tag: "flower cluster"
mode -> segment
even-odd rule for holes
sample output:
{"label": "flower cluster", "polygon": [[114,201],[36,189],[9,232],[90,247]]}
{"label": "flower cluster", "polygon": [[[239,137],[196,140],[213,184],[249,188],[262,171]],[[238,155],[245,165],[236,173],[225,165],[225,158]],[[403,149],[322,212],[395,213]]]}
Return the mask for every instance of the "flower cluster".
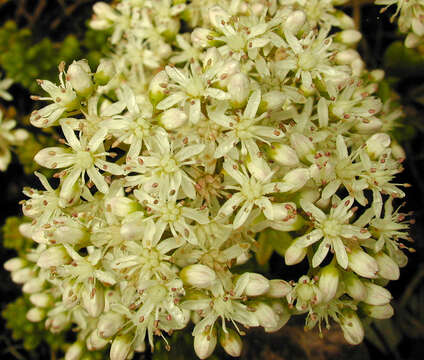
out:
{"label": "flower cluster", "polygon": [[374,2],[378,5],[385,5],[385,7],[381,10],[384,11],[392,5],[396,5],[397,9],[392,17],[392,22],[399,15],[398,21],[399,29],[402,33],[407,34],[405,41],[405,46],[409,48],[415,48],[424,45],[424,0],[377,0]]}
{"label": "flower cluster", "polygon": [[[403,150],[388,134],[400,112],[383,104],[376,94],[384,74],[381,70],[367,71],[354,45],[362,38],[350,17],[334,7],[345,1],[169,0],[123,0],[112,6],[102,2],[95,4],[91,25],[98,29],[111,29],[114,52],[93,71],[83,59],[60,67],[59,85],[41,79],[39,83],[49,96],[34,99],[49,101],[48,105],[32,113],[30,120],[35,127],[54,127],[61,138],[59,146],[44,148],[33,158],[38,164],[55,172],[51,181],[37,172],[44,189],[24,189],[23,213],[33,221],[20,226],[22,233],[37,244],[24,258],[13,258],[5,264],[14,281],[22,285],[34,306],[27,314],[29,321],[42,321],[54,333],[72,328],[78,338],[66,354],[65,360],[80,360],[86,351],[110,348],[111,360],[124,360],[154,344],[154,336],[163,338],[193,322],[194,348],[200,359],[208,358],[218,342],[231,357],[241,355],[243,330],[261,325],[268,333],[279,330],[293,314],[306,314],[306,328],[339,323],[349,344],[359,344],[364,336],[362,317],[385,318],[392,316],[391,295],[381,284],[399,278],[399,267],[406,265],[405,241],[409,241],[407,215],[393,208],[393,199],[404,197],[403,184],[394,183],[396,174],[402,171]],[[309,271],[297,280],[269,279],[258,273],[237,271],[259,248],[258,234],[270,234],[282,250],[287,267],[309,259]]]}

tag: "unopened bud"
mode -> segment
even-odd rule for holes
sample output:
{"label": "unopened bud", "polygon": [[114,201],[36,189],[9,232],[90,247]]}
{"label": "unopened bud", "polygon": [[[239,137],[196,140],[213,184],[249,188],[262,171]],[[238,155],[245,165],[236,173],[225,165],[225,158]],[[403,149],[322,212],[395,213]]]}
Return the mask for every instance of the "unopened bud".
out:
{"label": "unopened bud", "polygon": [[245,273],[237,280],[236,287],[236,293],[238,288],[243,289],[243,293],[248,296],[259,296],[265,294],[269,289],[269,280],[263,276],[259,274],[255,273]]}
{"label": "unopened bud", "polygon": [[166,97],[167,85],[168,87],[169,80],[168,76],[166,72],[167,71],[160,71],[160,72],[156,74],[150,82],[149,89],[149,97],[153,105],[156,105],[162,100]]}
{"label": "unopened bud", "polygon": [[348,65],[352,64],[352,62],[360,58],[359,54],[356,50],[352,49],[347,49],[342,51],[341,51],[336,54],[335,59],[336,63],[342,65]]}
{"label": "unopened bud", "polygon": [[284,255],[286,265],[294,265],[300,263],[305,257],[307,253],[307,248],[297,245],[298,241],[297,239],[293,241],[293,242],[287,249]]}
{"label": "unopened bud", "polygon": [[53,298],[50,294],[42,293],[35,293],[37,294],[32,294],[29,298],[29,299],[31,302],[31,303],[40,308],[45,308],[51,306],[53,303]]}
{"label": "unopened bud", "polygon": [[125,217],[134,212],[138,210],[138,202],[135,200],[127,197],[121,196],[117,196],[112,198],[107,201],[107,205],[110,205],[111,212],[116,216],[121,217]]}
{"label": "unopened bud", "polygon": [[24,293],[31,294],[37,293],[43,290],[46,283],[44,279],[39,277],[35,277],[26,282],[23,286],[22,290]]}
{"label": "unopened bud", "polygon": [[271,172],[271,170],[269,166],[265,160],[259,157],[254,156],[256,157],[250,157],[246,160],[246,164],[249,171],[257,180],[261,181],[265,181],[269,176]]}
{"label": "unopened bud", "polygon": [[132,340],[132,335],[131,337],[129,333],[124,335],[120,335],[116,337],[115,338],[112,343],[112,345],[110,351],[110,360],[126,360],[131,350]]}
{"label": "unopened bud", "polygon": [[381,253],[377,253],[374,257],[377,262],[379,268],[378,275],[385,279],[390,280],[398,280],[400,275],[400,272],[398,264],[390,257],[386,254],[383,252],[379,252]]}
{"label": "unopened bud", "polygon": [[71,345],[68,349],[65,354],[65,359],[63,360],[80,360],[83,354],[85,346],[79,342],[75,342],[75,343]]}
{"label": "unopened bud", "polygon": [[35,274],[34,270],[30,267],[26,267],[12,272],[11,275],[12,281],[18,284],[22,284],[27,282],[34,278]]}
{"label": "unopened bud", "polygon": [[223,331],[222,330],[220,336],[219,340],[221,345],[224,349],[226,353],[233,357],[237,357],[241,355],[242,348],[243,344],[241,339],[237,332],[232,329],[227,329],[227,332]]}
{"label": "unopened bud", "polygon": [[286,22],[282,25],[284,30],[292,32],[293,34],[297,34],[297,33],[302,27],[305,23],[306,19],[306,16],[304,12],[299,10],[296,10],[291,13],[287,18]]}
{"label": "unopened bud", "polygon": [[363,304],[361,307],[362,309],[368,316],[373,318],[382,320],[383,319],[387,319],[392,317],[394,313],[394,309],[393,308],[390,304],[380,305],[373,305]]}
{"label": "unopened bud", "polygon": [[259,326],[261,326],[265,328],[273,328],[278,326],[278,319],[277,315],[272,308],[272,307],[267,304],[263,302],[255,302],[250,305],[254,310],[255,308],[255,316],[259,324]]}
{"label": "unopened bud", "polygon": [[355,312],[351,310],[345,310],[342,314],[340,324],[343,331],[344,336],[347,342],[353,345],[357,345],[357,344],[361,343],[364,337],[364,329],[362,324],[359,318]]}
{"label": "unopened bud", "polygon": [[290,142],[292,147],[296,152],[301,159],[304,160],[310,158],[310,157],[315,151],[315,149],[313,144],[311,140],[304,135],[299,133],[293,133],[290,137]]}
{"label": "unopened bud", "polygon": [[411,32],[407,36],[404,43],[406,48],[415,48],[419,46],[421,42],[421,38],[415,34]]}
{"label": "unopened bud", "polygon": [[214,6],[209,9],[209,19],[211,23],[215,28],[220,28],[218,27],[222,26],[221,22],[228,22],[230,18],[228,14],[224,9],[219,6]]}
{"label": "unopened bud", "polygon": [[345,287],[346,293],[350,296],[355,300],[360,301],[364,301],[367,296],[367,290],[364,284],[354,273],[348,272],[343,275],[343,280]]}
{"label": "unopened bud", "polygon": [[120,314],[113,312],[109,312],[102,315],[99,320],[97,327],[99,336],[104,338],[108,338],[114,335],[118,332],[125,322],[125,318]]}
{"label": "unopened bud", "polygon": [[227,85],[227,89],[230,96],[231,101],[231,105],[235,108],[239,108],[243,107],[246,103],[249,95],[250,89],[250,85],[249,78],[243,73],[238,72],[230,77]]}
{"label": "unopened bud", "polygon": [[319,276],[319,288],[322,292],[323,298],[322,298],[324,302],[328,302],[335,297],[338,289],[339,281],[340,277],[340,273],[334,265],[330,264],[321,269]]}
{"label": "unopened bud", "polygon": [[216,346],[217,342],[217,333],[215,327],[210,331],[205,330],[205,331],[195,335],[193,345],[196,355],[201,359],[205,359],[210,356],[213,352]]}
{"label": "unopened bud", "polygon": [[172,108],[163,112],[160,116],[160,117],[159,121],[164,128],[168,130],[173,130],[178,128],[185,124],[188,118],[185,112],[185,111],[176,108]]}
{"label": "unopened bud", "polygon": [[361,40],[362,36],[360,32],[356,30],[352,29],[348,29],[337,33],[335,37],[335,40],[349,46],[352,46],[356,44]]}
{"label": "unopened bud", "polygon": [[185,284],[200,288],[206,288],[210,286],[214,282],[216,278],[216,274],[212,269],[205,265],[199,264],[193,264],[195,265],[190,265],[182,269],[180,273],[180,277]]}
{"label": "unopened bud", "polygon": [[308,169],[304,168],[298,168],[293,170],[292,170],[283,177],[283,183],[289,185],[290,187],[290,192],[295,192],[302,188],[310,178],[310,173]]}
{"label": "unopened bud", "polygon": [[213,45],[214,43],[214,36],[217,36],[218,34],[209,29],[203,28],[195,28],[191,33],[191,40],[193,44],[197,47],[199,47],[206,48]]}
{"label": "unopened bud", "polygon": [[4,267],[7,271],[11,272],[19,270],[23,268],[27,265],[27,261],[21,258],[17,257],[10,259],[3,264]]}
{"label": "unopened bud", "polygon": [[86,344],[87,349],[90,351],[94,351],[102,349],[110,342],[100,337],[97,330],[94,330],[87,339]]}
{"label": "unopened bud", "polygon": [[375,117],[370,117],[365,120],[359,121],[355,124],[354,128],[356,129],[358,133],[363,134],[373,134],[381,130],[383,124],[381,120]]}
{"label": "unopened bud", "polygon": [[292,291],[292,286],[287,282],[283,280],[275,279],[269,281],[270,287],[267,293],[266,294],[267,297],[274,298],[282,298],[284,297]]}
{"label": "unopened bud", "polygon": [[378,159],[389,146],[390,146],[391,140],[389,135],[385,133],[379,133],[372,135],[366,142],[366,149],[369,155],[372,159]]}
{"label": "unopened bud", "polygon": [[[73,88],[79,96],[84,97],[89,97],[94,90],[94,86],[90,72],[90,69],[86,60],[81,60],[79,61],[75,61],[68,67],[67,76]],[[88,66],[88,71],[86,70]]]}
{"label": "unopened bud", "polygon": [[365,299],[364,300],[365,303],[372,305],[385,305],[389,303],[391,301],[392,297],[389,291],[383,287],[370,282],[365,282],[365,284],[367,291],[367,295]]}
{"label": "unopened bud", "polygon": [[349,263],[349,267],[356,273],[361,276],[368,278],[376,278],[376,274],[378,273],[378,265],[375,259],[359,248],[355,248],[348,255]]}
{"label": "unopened bud", "polygon": [[288,145],[275,143],[271,145],[273,146],[269,152],[270,157],[275,161],[280,164],[284,166],[293,167],[298,165],[299,163],[299,159],[295,150],[291,147]]}
{"label": "unopened bud", "polygon": [[59,245],[60,246],[54,246],[49,248],[43,252],[41,254],[37,263],[38,266],[42,268],[46,268],[58,266],[63,265],[69,263],[71,259],[66,250],[63,246]]}
{"label": "unopened bud", "polygon": [[278,221],[287,221],[295,216],[296,212],[296,204],[294,203],[274,203],[272,204],[273,210],[273,219],[271,220]]}
{"label": "unopened bud", "polygon": [[354,29],[355,27],[355,25],[354,20],[343,11],[339,10],[336,10],[336,12],[334,14],[339,24],[338,24],[340,28],[345,29]]}
{"label": "unopened bud", "polygon": [[96,284],[96,286],[90,289],[86,288],[82,291],[82,305],[86,310],[91,317],[97,317],[103,312],[105,304],[105,298],[104,291],[102,286]]}
{"label": "unopened bud", "polygon": [[101,59],[100,62],[99,66],[98,66],[95,74],[94,77],[95,82],[100,85],[106,85],[112,78],[115,75],[116,71],[115,66],[113,61],[109,59]]}
{"label": "unopened bud", "polygon": [[27,321],[28,320],[32,322],[39,322],[43,320],[45,318],[46,314],[45,310],[35,307],[36,308],[31,308],[26,314]]}
{"label": "unopened bud", "polygon": [[283,92],[275,90],[272,90],[262,95],[262,97],[259,109],[261,112],[270,111],[280,110],[282,107],[284,103],[287,98]]}

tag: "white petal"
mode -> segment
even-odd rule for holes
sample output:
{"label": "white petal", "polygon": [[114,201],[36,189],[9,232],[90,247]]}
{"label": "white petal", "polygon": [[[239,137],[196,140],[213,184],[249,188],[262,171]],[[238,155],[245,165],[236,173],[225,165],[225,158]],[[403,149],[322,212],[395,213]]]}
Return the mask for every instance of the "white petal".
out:
{"label": "white petal", "polygon": [[246,201],[242,207],[240,209],[234,219],[233,224],[233,228],[236,229],[242,226],[245,222],[250,214],[253,207],[254,203],[249,201]]}
{"label": "white petal", "polygon": [[256,115],[261,99],[261,91],[257,88],[252,94],[249,99],[243,114],[243,118],[244,117],[248,119],[254,119]]}
{"label": "white petal", "polygon": [[335,252],[336,258],[339,265],[344,269],[346,269],[348,265],[348,258],[345,246],[343,242],[339,237],[336,237],[332,239],[333,248]]}
{"label": "white petal", "polygon": [[103,193],[107,193],[109,188],[104,178],[97,169],[93,166],[86,169],[86,171],[90,179],[91,179],[98,190]]}

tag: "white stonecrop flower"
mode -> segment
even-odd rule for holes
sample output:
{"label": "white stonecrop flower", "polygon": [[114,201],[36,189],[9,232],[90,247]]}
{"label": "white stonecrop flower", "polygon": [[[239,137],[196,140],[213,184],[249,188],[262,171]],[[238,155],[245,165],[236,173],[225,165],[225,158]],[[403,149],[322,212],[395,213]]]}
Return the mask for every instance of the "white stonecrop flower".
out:
{"label": "white stonecrop flower", "polygon": [[[34,160],[43,167],[56,170],[53,181],[36,172],[44,190],[24,188],[23,214],[31,219],[18,227],[22,234],[35,242],[34,247],[4,265],[34,306],[26,313],[30,321],[42,321],[53,334],[73,329],[78,335],[64,356],[66,360],[77,359],[94,350],[108,349],[111,360],[127,360],[155,344],[155,336],[167,342],[167,334],[186,328],[193,320],[194,349],[199,358],[208,358],[219,343],[230,356],[241,355],[243,329],[260,326],[267,332],[279,331],[293,314],[306,313],[306,329],[339,323],[348,343],[357,344],[364,338],[362,317],[385,318],[392,316],[391,295],[381,284],[400,278],[399,268],[407,264],[406,255],[410,214],[395,207],[396,198],[406,196],[394,179],[406,154],[390,135],[403,111],[390,100],[383,104],[376,94],[385,73],[380,70],[369,72],[355,46],[361,35],[354,27],[353,20],[336,6],[344,4],[346,0],[288,0],[284,1],[226,0],[118,0],[110,4],[95,3],[92,28],[109,29],[111,50],[93,74],[85,60],[76,60],[67,68],[60,64],[59,86],[45,80],[38,81],[49,97],[33,97],[50,103],[31,114],[30,123],[63,137],[60,145],[47,147],[38,152]],[[306,275],[298,274],[299,280],[269,279],[253,270],[240,270],[245,262],[266,264],[274,250],[285,258],[285,266],[294,266],[308,256],[311,263]],[[0,165],[4,169],[10,159],[9,147],[24,142],[24,132],[14,129],[13,120],[0,123]],[[418,38],[421,30],[412,13],[405,29]],[[0,83],[0,96],[7,96],[8,81]],[[398,3],[403,12],[419,0]]]}

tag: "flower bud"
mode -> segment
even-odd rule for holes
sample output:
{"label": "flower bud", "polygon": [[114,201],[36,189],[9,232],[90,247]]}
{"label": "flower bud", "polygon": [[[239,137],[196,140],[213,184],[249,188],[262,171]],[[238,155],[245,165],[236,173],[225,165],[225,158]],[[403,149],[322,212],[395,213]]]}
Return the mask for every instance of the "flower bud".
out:
{"label": "flower bud", "polygon": [[255,156],[254,158],[250,157],[246,160],[246,164],[249,171],[257,180],[261,181],[265,181],[269,176],[271,172],[271,170],[267,163],[264,159]]}
{"label": "flower bud", "polygon": [[31,302],[31,303],[40,308],[45,308],[51,306],[53,303],[53,298],[50,294],[42,293],[35,293],[37,294],[32,294],[29,298],[29,299]]}
{"label": "flower bud", "polygon": [[269,280],[263,276],[259,274],[255,273],[249,273],[247,272],[240,276],[240,277],[237,281],[236,285],[236,289],[240,288],[243,289],[243,293],[248,296],[259,296],[265,294],[269,289]]}
{"label": "flower bud", "polygon": [[372,134],[377,132],[381,130],[383,124],[381,120],[375,117],[371,117],[357,122],[354,127],[357,131],[358,133],[363,134]]}
{"label": "flower bud", "polygon": [[255,311],[255,316],[259,324],[259,326],[261,326],[265,328],[273,328],[278,326],[278,319],[277,315],[272,308],[272,307],[267,304],[263,302],[255,302],[250,305]]}
{"label": "flower bud", "polygon": [[389,291],[383,287],[370,282],[365,282],[365,284],[367,291],[367,295],[365,299],[364,300],[365,303],[372,305],[385,305],[389,303],[391,301],[392,297]]}
{"label": "flower bud", "polygon": [[173,130],[178,128],[184,125],[188,118],[185,112],[185,111],[176,108],[172,108],[163,112],[160,116],[159,121],[162,126],[166,129],[169,130]]}
{"label": "flower bud", "polygon": [[339,27],[343,29],[353,29],[355,28],[355,24],[352,18],[349,16],[344,12],[340,10],[336,10],[334,14],[339,23]]}
{"label": "flower bud", "polygon": [[167,73],[163,70],[156,74],[150,82],[149,89],[149,97],[153,105],[156,105],[167,96],[165,92],[167,87],[168,87],[169,79]]}
{"label": "flower bud", "polygon": [[319,277],[319,288],[323,295],[322,301],[327,302],[333,299],[336,295],[338,288],[340,276],[340,272],[338,270],[334,265],[330,264],[321,269]]}
{"label": "flower bud", "polygon": [[296,214],[296,204],[294,203],[274,203],[272,204],[273,210],[273,220],[278,221],[287,221],[294,218]]}
{"label": "flower bud", "polygon": [[[86,98],[90,96],[94,89],[94,86],[90,72],[90,69],[86,60],[81,60],[79,61],[74,61],[68,68],[67,74],[67,78],[70,82],[73,88],[79,96]],[[88,71],[86,70],[88,66]]]}
{"label": "flower bud", "polygon": [[341,51],[336,54],[335,59],[336,63],[342,65],[348,65],[352,64],[354,60],[360,59],[360,55],[359,54],[356,50],[352,49],[348,49]]}
{"label": "flower bud", "polygon": [[227,85],[227,89],[230,96],[231,105],[235,108],[240,108],[246,105],[250,90],[250,85],[249,78],[243,73],[240,72],[235,74],[230,77]]}
{"label": "flower bud", "polygon": [[107,205],[110,205],[111,212],[116,216],[121,217],[125,217],[134,212],[138,210],[138,203],[136,200],[128,198],[129,197],[120,196],[116,196],[107,200]]}
{"label": "flower bud", "polygon": [[89,234],[87,230],[82,226],[75,222],[71,221],[65,221],[64,225],[58,226],[53,232],[52,239],[55,239],[57,243],[62,243],[74,245],[86,243],[89,239]]}
{"label": "flower bud", "polygon": [[391,152],[394,158],[398,160],[400,159],[404,159],[406,158],[406,154],[404,149],[403,148],[400,144],[394,141],[393,141],[391,145]]}
{"label": "flower bud", "polygon": [[398,264],[390,257],[386,254],[383,252],[379,252],[381,253],[377,253],[374,257],[377,262],[379,268],[378,275],[385,279],[390,280],[398,280],[400,275],[400,272]]}
{"label": "flower bud", "polygon": [[219,35],[209,29],[203,28],[195,28],[191,33],[191,40],[193,44],[197,47],[208,48],[206,47],[213,46],[214,42],[214,36]]}
{"label": "flower bud", "polygon": [[43,252],[41,254],[38,261],[37,260],[37,265],[42,268],[46,268],[63,265],[72,261],[66,250],[63,246],[59,245],[60,246],[54,246],[49,248]]}
{"label": "flower bud", "polygon": [[187,266],[181,270],[180,274],[180,278],[182,279],[185,284],[201,288],[206,288],[210,286],[214,282],[216,278],[216,274],[212,269],[207,266],[200,264],[195,264]]}
{"label": "flower bud", "polygon": [[120,335],[116,337],[115,338],[112,343],[112,345],[110,351],[110,360],[126,360],[131,350],[132,340],[132,335],[131,337],[129,333],[124,335]]}
{"label": "flower bud", "polygon": [[112,21],[115,21],[119,20],[119,16],[111,6],[104,2],[98,2],[93,5],[93,10],[96,15],[101,18],[106,18]]}
{"label": "flower bud", "polygon": [[311,140],[304,135],[299,133],[293,133],[290,137],[290,142],[292,147],[296,152],[301,159],[304,160],[311,157],[311,156],[315,151],[315,149],[313,144]]}
{"label": "flower bud", "polygon": [[275,161],[281,165],[291,167],[297,166],[299,163],[299,159],[295,150],[291,147],[288,145],[275,143],[271,145],[273,146],[269,152],[270,157]]}
{"label": "flower bud", "polygon": [[237,332],[232,329],[227,329],[227,332],[223,331],[221,331],[219,340],[221,345],[224,349],[226,353],[233,357],[237,357],[241,355],[242,348],[243,344],[241,339]]}
{"label": "flower bud", "polygon": [[10,259],[3,264],[4,269],[10,272],[16,271],[21,269],[25,267],[27,265],[27,261],[24,259],[17,257]]}
{"label": "flower bud", "polygon": [[143,237],[143,231],[145,227],[146,223],[141,216],[139,218],[132,221],[127,222],[123,223],[120,230],[120,234],[123,239],[127,241],[137,241],[142,239]]}
{"label": "flower bud", "polygon": [[104,309],[105,301],[104,291],[102,286],[97,285],[90,290],[86,288],[82,291],[82,305],[86,310],[90,316],[94,317],[98,317],[102,313]]}
{"label": "flower bud", "polygon": [[115,75],[116,71],[115,66],[113,61],[109,59],[101,59],[100,62],[99,66],[98,66],[95,74],[94,77],[95,82],[100,85],[106,85],[112,78]]}
{"label": "flower bud", "polygon": [[364,331],[363,326],[359,318],[355,312],[351,310],[345,310],[342,315],[340,323],[345,338],[347,342],[353,345],[357,345],[357,344],[361,343],[364,337]]}
{"label": "flower bud", "polygon": [[301,262],[305,257],[307,253],[307,248],[301,247],[297,245],[298,240],[294,240],[290,246],[287,249],[284,255],[285,260],[285,264],[289,266],[297,264]]}
{"label": "flower bud", "polygon": [[368,316],[373,318],[382,320],[383,319],[387,319],[392,317],[394,313],[394,309],[393,308],[390,304],[380,305],[375,305],[363,304],[361,307],[362,309]]}
{"label": "flower bud", "polygon": [[310,178],[310,173],[308,169],[304,168],[299,168],[292,170],[284,176],[283,180],[283,184],[284,183],[290,186],[290,192],[295,192],[302,188]]}
{"label": "flower bud", "polygon": [[18,284],[22,284],[27,282],[34,278],[35,274],[34,270],[30,267],[26,267],[12,272],[11,275],[12,281]]}
{"label": "flower bud", "polygon": [[271,301],[271,306],[276,316],[277,325],[275,326],[268,326],[264,328],[267,333],[270,333],[275,332],[279,330],[287,323],[290,318],[290,312],[289,312],[287,307],[283,305],[281,301]]}
{"label": "flower bud", "polygon": [[58,333],[62,331],[69,325],[70,321],[70,320],[66,314],[62,312],[56,315],[50,317],[46,320],[45,325],[46,329],[48,329],[53,333]]}
{"label": "flower bud", "polygon": [[114,336],[118,332],[125,322],[125,318],[120,314],[113,312],[109,312],[102,315],[99,320],[97,326],[98,332],[100,337],[104,338],[108,338]]}
{"label": "flower bud", "polygon": [[366,142],[366,148],[367,152],[371,158],[372,159],[378,159],[389,146],[390,146],[391,140],[389,135],[385,133],[379,133],[372,135]]}
{"label": "flower bud", "polygon": [[87,349],[90,351],[94,351],[102,349],[110,342],[100,337],[97,330],[94,330],[87,339],[86,344]]}
{"label": "flower bud", "polygon": [[376,69],[369,72],[370,79],[375,82],[380,82],[384,79],[385,75],[385,74],[384,70],[380,69]]}
{"label": "flower bud", "polygon": [[335,40],[349,46],[352,46],[356,44],[361,40],[362,36],[360,32],[356,30],[352,29],[348,29],[337,33],[335,37]]}
{"label": "flower bud", "polygon": [[375,259],[359,248],[355,248],[348,255],[349,263],[349,267],[355,272],[359,275],[368,278],[376,278],[376,274],[378,273],[378,265]]}
{"label": "flower bud", "polygon": [[283,24],[283,28],[285,31],[289,31],[293,33],[293,34],[297,34],[298,32],[302,27],[305,23],[306,19],[306,16],[304,12],[299,10],[298,10],[291,12],[291,13],[287,18],[286,22]]}
{"label": "flower bud", "polygon": [[351,64],[352,74],[353,76],[357,77],[361,76],[362,72],[364,71],[365,65],[364,61],[361,59],[360,58],[353,60]]}
{"label": "flower bud", "polygon": [[43,320],[45,318],[46,314],[45,310],[35,307],[36,308],[31,308],[26,314],[27,321],[28,320],[32,322],[39,322]]}
{"label": "flower bud", "polygon": [[81,357],[84,351],[84,345],[79,342],[75,342],[75,343],[71,345],[68,349],[65,354],[65,359],[63,360],[80,360]]}
{"label": "flower bud", "polygon": [[275,279],[269,281],[270,287],[266,294],[267,297],[274,298],[282,298],[289,294],[292,289],[292,286],[287,282],[283,280]]}
{"label": "flower bud", "polygon": [[208,13],[211,24],[216,28],[222,26],[222,21],[226,22],[229,21],[230,17],[226,11],[222,8],[219,6],[214,6],[209,9],[209,13]]}
{"label": "flower bud", "polygon": [[411,32],[407,36],[404,43],[406,48],[414,48],[418,47],[421,42],[421,38],[415,34]]}
{"label": "flower bud", "polygon": [[350,296],[355,300],[360,301],[364,301],[367,295],[367,290],[365,286],[361,280],[353,273],[349,272],[348,272],[343,275],[343,280],[345,287],[346,293]]}
{"label": "flower bud", "polygon": [[46,283],[44,279],[39,277],[35,277],[24,283],[22,290],[24,293],[31,294],[37,293],[43,290],[44,288],[45,283]]}
{"label": "flower bud", "polygon": [[195,335],[193,345],[196,355],[201,359],[205,359],[210,356],[213,352],[216,346],[217,340],[217,332],[215,328],[213,328],[212,331],[205,331]]}

